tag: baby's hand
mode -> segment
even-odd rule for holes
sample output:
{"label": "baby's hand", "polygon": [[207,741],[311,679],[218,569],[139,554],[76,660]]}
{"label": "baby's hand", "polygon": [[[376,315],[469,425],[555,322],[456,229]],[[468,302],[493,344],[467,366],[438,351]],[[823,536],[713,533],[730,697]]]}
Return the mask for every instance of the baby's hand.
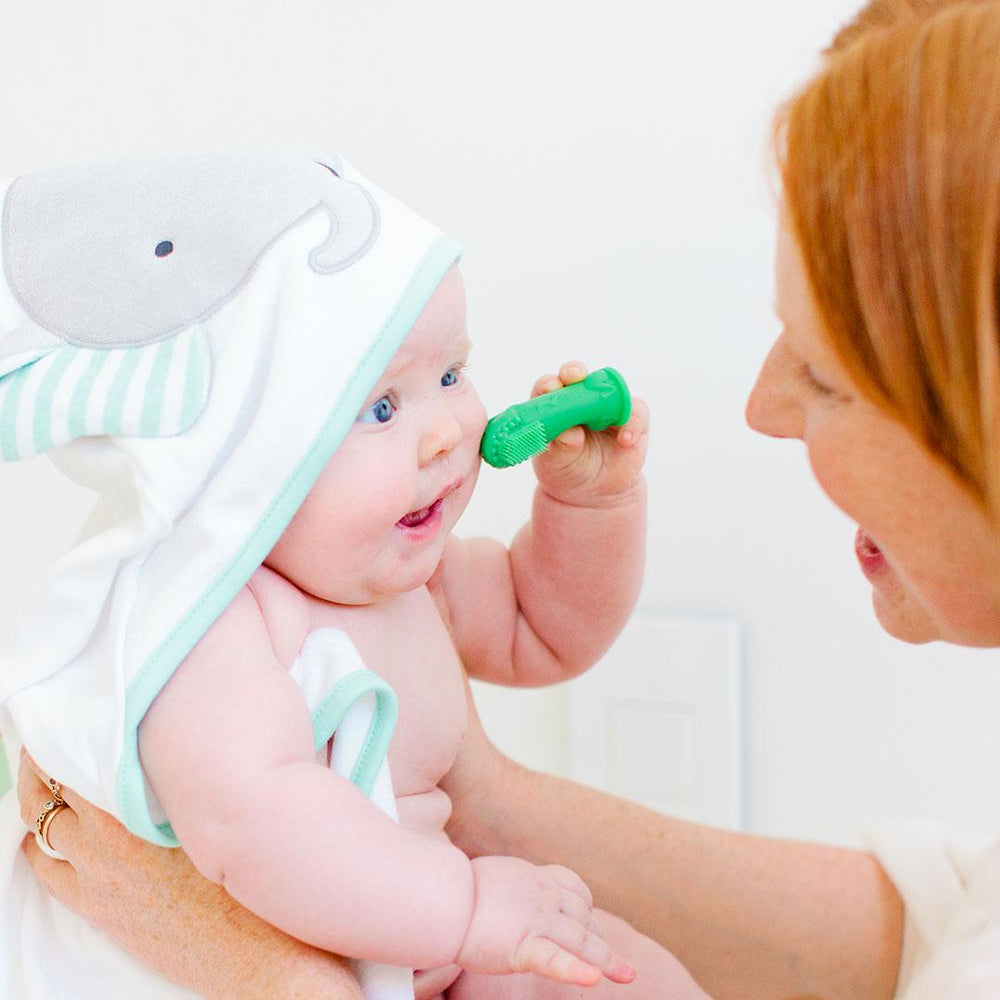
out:
{"label": "baby's hand", "polygon": [[592,898],[584,882],[570,870],[557,866],[538,867],[524,860],[508,857],[483,857],[472,860],[476,898],[469,929],[455,961],[469,971],[487,974],[530,972],[567,984],[593,986],[604,976],[616,983],[630,983],[635,977],[634,970],[605,943],[592,917]]}
{"label": "baby's hand", "polygon": [[[532,459],[541,489],[556,499],[578,506],[606,506],[633,489],[640,480],[647,447],[649,419],[648,408],[642,400],[633,397],[631,415],[626,424],[599,432],[590,431],[581,426],[570,428],[554,440],[547,450]],[[544,375],[536,381],[531,394],[532,398],[582,380],[588,373],[586,368],[578,362],[568,362],[561,367],[558,375]]]}

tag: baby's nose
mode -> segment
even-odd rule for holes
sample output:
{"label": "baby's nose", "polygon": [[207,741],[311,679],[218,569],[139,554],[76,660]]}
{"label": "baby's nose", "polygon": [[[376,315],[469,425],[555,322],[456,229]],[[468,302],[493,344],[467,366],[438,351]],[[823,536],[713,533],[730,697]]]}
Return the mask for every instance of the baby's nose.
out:
{"label": "baby's nose", "polygon": [[421,466],[425,466],[440,456],[450,454],[458,445],[462,438],[462,429],[457,419],[449,411],[440,411],[428,425],[421,438],[419,449],[419,462]]}

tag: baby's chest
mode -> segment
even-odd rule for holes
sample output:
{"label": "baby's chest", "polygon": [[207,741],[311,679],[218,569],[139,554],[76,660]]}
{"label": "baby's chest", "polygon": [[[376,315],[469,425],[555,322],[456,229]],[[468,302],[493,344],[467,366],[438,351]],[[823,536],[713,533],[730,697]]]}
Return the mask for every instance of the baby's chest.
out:
{"label": "baby's chest", "polygon": [[367,666],[391,685],[398,700],[398,721],[388,755],[397,797],[431,790],[451,767],[466,726],[467,715],[463,670],[450,638],[428,595],[425,601],[413,593],[403,602],[369,608],[342,609],[324,605],[313,610],[313,627],[334,626],[342,629],[350,638]]}

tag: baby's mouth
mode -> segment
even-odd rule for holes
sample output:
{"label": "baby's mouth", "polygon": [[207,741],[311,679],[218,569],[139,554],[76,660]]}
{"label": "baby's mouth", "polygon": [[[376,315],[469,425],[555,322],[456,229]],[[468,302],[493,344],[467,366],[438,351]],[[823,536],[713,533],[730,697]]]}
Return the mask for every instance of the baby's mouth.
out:
{"label": "baby's mouth", "polygon": [[442,498],[438,498],[432,505],[407,513],[396,523],[401,526],[409,528],[416,527],[424,523],[437,512],[441,508]]}

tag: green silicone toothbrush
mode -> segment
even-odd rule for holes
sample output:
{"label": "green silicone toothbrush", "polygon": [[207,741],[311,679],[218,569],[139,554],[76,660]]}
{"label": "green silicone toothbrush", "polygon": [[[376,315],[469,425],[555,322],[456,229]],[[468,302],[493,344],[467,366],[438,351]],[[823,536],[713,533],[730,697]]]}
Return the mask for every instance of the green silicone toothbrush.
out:
{"label": "green silicone toothbrush", "polygon": [[581,381],[512,406],[488,421],[481,443],[480,452],[485,461],[496,468],[513,466],[544,450],[552,440],[570,427],[581,425],[595,431],[626,423],[631,413],[631,397],[623,377],[614,369],[607,367],[592,372]]}

